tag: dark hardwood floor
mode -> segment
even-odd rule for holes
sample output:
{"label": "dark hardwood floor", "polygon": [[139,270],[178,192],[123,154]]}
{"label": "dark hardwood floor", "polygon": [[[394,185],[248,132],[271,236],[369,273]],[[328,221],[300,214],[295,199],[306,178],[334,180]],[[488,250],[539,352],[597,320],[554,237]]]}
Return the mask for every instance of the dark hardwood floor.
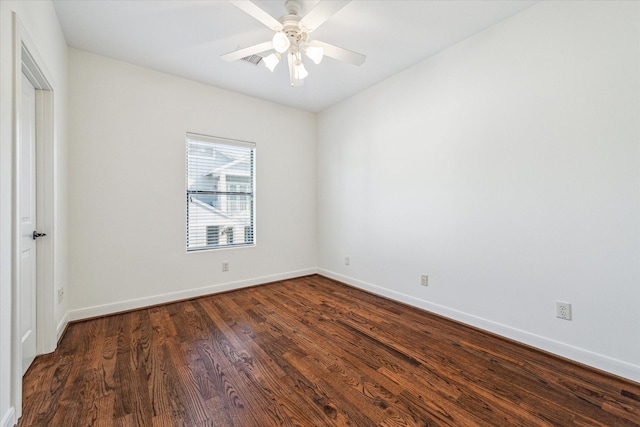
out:
{"label": "dark hardwood floor", "polygon": [[640,425],[640,384],[609,376],[407,306],[354,289],[317,275],[70,324],[56,352],[38,357],[24,378],[24,413],[19,426],[257,426],[635,426]]}

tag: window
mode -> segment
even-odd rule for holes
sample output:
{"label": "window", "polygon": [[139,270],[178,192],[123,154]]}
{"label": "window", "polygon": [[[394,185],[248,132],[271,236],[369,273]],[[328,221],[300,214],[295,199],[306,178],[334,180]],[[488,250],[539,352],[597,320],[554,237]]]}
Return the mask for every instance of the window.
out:
{"label": "window", "polygon": [[206,226],[206,232],[207,246],[214,246],[219,245],[220,231],[219,232],[220,227],[218,226]]}
{"label": "window", "polygon": [[[232,193],[241,192],[245,192],[251,186],[250,177],[229,175],[226,181],[228,190]],[[241,210],[239,211],[246,210],[248,207],[246,201],[246,199],[241,196],[234,195],[230,195],[228,201],[230,210],[236,211]]]}
{"label": "window", "polygon": [[251,245],[255,242],[254,226],[255,144],[246,142],[187,133],[186,160],[187,182],[186,199],[187,221],[187,251]]}
{"label": "window", "polygon": [[233,227],[227,227],[227,229],[225,231],[227,238],[227,244],[233,244],[234,242],[234,240]]}

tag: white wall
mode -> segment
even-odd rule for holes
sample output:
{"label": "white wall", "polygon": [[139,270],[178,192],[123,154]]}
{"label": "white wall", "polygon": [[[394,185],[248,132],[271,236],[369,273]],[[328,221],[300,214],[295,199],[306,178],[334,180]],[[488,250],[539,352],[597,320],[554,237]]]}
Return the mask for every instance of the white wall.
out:
{"label": "white wall", "polygon": [[[636,2],[543,2],[435,56],[318,115],[318,264],[322,274],[431,310],[635,380],[640,380],[640,53],[640,4]],[[555,319],[555,300],[573,303],[573,321]],[[429,274],[429,287],[419,287],[421,273]],[[344,255],[351,256],[351,266],[344,266]]]}
{"label": "white wall", "polygon": [[[315,149],[316,119],[314,115],[77,50],[70,49],[70,147],[69,170],[70,224],[70,320],[314,272],[316,264],[315,241]],[[189,132],[256,142],[256,174],[257,186],[256,247],[185,253],[185,138]],[[222,261],[230,262],[230,272],[221,273]]]}
{"label": "white wall", "polygon": [[[54,194],[55,198],[53,230],[47,230],[50,239],[54,239],[55,254],[54,263],[54,285],[56,289],[65,286],[67,279],[67,250],[66,229],[67,213],[66,168],[67,150],[66,146],[67,100],[67,47],[51,1],[21,1],[1,0],[0,5],[0,106],[0,426],[13,425],[16,412],[10,385],[14,381],[11,369],[11,333],[13,326],[11,321],[12,301],[11,281],[12,275],[12,211],[13,165],[12,136],[14,117],[12,100],[14,92],[13,35],[12,12],[15,11],[54,80],[54,115],[55,119],[54,166]],[[61,322],[66,311],[66,301],[55,307],[55,321]]]}

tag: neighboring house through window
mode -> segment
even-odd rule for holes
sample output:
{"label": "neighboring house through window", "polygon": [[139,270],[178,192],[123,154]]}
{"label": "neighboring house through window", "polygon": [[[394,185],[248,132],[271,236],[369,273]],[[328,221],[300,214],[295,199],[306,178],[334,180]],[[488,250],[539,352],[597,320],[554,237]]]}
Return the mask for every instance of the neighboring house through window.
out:
{"label": "neighboring house through window", "polygon": [[220,227],[215,225],[209,225],[207,226],[206,227],[206,245],[209,246],[215,246],[219,245],[220,239]]}
{"label": "neighboring house through window", "polygon": [[186,198],[187,220],[187,251],[220,248],[255,244],[254,210],[255,211],[254,195],[255,144],[247,142],[187,133],[187,183]]}

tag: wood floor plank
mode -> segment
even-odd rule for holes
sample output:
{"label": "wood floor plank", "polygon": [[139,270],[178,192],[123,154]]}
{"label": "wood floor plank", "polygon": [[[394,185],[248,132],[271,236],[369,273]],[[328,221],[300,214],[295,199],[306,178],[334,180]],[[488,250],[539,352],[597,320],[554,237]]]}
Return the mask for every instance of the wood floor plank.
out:
{"label": "wood floor plank", "polygon": [[[221,311],[218,305],[209,304],[205,301],[201,301],[202,306],[210,318],[220,326],[222,333],[238,348],[244,349],[240,352],[242,357],[236,360],[233,364],[236,369],[246,381],[251,383],[250,388],[260,390],[259,399],[266,399],[266,405],[274,404],[278,407],[273,410],[274,414],[284,410],[286,416],[277,415],[280,424],[285,425],[289,424],[286,420],[291,420],[294,424],[302,422],[313,426],[311,414],[299,413],[297,408],[307,403],[294,394],[283,394],[277,392],[282,386],[280,380],[285,374],[271,358],[267,355],[256,341],[258,336],[252,328],[245,326],[241,327],[240,334],[233,326],[239,324],[226,308],[235,306],[231,304]],[[263,318],[254,314],[251,318],[256,319],[259,323],[264,322]],[[237,304],[234,313],[240,313],[242,309]]]}
{"label": "wood floor plank", "polygon": [[408,306],[314,275],[70,324],[55,353],[37,357],[23,379],[23,414],[18,426],[76,427],[101,426],[267,427],[272,426],[582,426],[614,427],[640,426],[640,385]]}

